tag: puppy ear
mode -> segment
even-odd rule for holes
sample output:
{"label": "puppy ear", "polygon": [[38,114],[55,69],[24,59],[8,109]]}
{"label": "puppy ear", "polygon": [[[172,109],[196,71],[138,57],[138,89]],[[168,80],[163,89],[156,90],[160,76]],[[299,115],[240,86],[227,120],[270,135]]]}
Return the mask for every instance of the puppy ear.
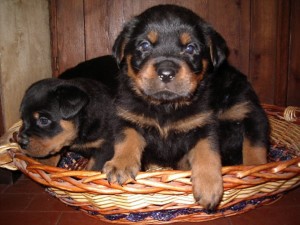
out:
{"label": "puppy ear", "polygon": [[128,42],[131,36],[133,29],[134,29],[138,19],[134,18],[126,24],[121,32],[118,36],[114,43],[113,48],[113,55],[117,61],[118,64],[120,64],[124,56],[124,53],[126,45]]}
{"label": "puppy ear", "polygon": [[229,51],[226,43],[222,36],[217,32],[212,29],[210,29],[208,33],[209,35],[208,39],[208,43],[210,51],[210,55],[211,59],[214,69],[218,68],[227,58],[229,54]]}
{"label": "puppy ear", "polygon": [[122,60],[124,56],[124,49],[126,44],[126,40],[125,35],[123,32],[125,31],[121,32],[115,41],[113,47],[113,55],[115,58],[118,64],[119,65]]}
{"label": "puppy ear", "polygon": [[89,99],[88,95],[82,90],[77,87],[69,85],[64,85],[58,87],[55,92],[57,98],[59,103],[59,108],[63,119],[69,119],[73,117],[79,113],[84,106],[88,103]]}

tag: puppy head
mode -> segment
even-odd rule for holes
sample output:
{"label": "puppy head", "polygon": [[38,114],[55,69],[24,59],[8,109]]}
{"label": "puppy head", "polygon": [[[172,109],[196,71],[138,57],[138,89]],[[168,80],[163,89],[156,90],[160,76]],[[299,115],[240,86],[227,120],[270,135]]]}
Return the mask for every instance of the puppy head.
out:
{"label": "puppy head", "polygon": [[55,154],[60,151],[62,147],[70,145],[77,136],[78,119],[78,115],[88,102],[88,95],[82,90],[69,82],[53,78],[54,79],[45,79],[34,84],[26,91],[21,104],[20,111],[23,124],[19,132],[18,139],[19,144],[23,148],[25,153],[33,157],[46,157]]}
{"label": "puppy head", "polygon": [[114,55],[128,76],[132,90],[137,94],[158,103],[169,102],[189,102],[205,75],[217,69],[227,57],[228,51],[226,44],[223,38],[208,24],[204,20],[188,9],[173,5],[158,5],[147,10],[127,23],[115,42],[113,49]]}

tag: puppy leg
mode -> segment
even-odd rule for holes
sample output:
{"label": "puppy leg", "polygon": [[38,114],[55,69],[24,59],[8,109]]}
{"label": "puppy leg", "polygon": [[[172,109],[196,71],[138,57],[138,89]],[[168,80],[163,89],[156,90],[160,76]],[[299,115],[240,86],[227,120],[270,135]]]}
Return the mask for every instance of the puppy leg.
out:
{"label": "puppy leg", "polygon": [[111,160],[114,154],[113,143],[112,145],[112,140],[107,140],[109,141],[104,141],[102,145],[101,144],[101,148],[91,149],[88,151],[92,151],[92,154],[88,163],[86,167],[86,170],[101,171],[103,170],[104,165],[107,161]]}
{"label": "puppy leg", "polygon": [[185,154],[179,162],[177,163],[176,168],[178,170],[191,170],[191,166],[189,162],[189,158],[188,154]]}
{"label": "puppy leg", "polygon": [[193,149],[189,153],[189,160],[192,170],[192,183],[193,193],[196,200],[204,207],[208,209],[214,209],[219,203],[222,197],[223,191],[223,181],[221,173],[221,160],[219,152],[213,148],[213,144],[207,138],[199,141]]}
{"label": "puppy leg", "polygon": [[263,146],[256,146],[251,144],[250,140],[246,137],[244,137],[243,146],[243,164],[246,165],[256,165],[263,164],[267,163],[267,148]]}
{"label": "puppy leg", "polygon": [[95,157],[91,157],[88,162],[85,169],[89,171],[94,170],[96,169],[94,169],[96,162],[96,161]]}
{"label": "puppy leg", "polygon": [[127,128],[124,131],[125,138],[120,142],[115,144],[114,154],[113,158],[109,161],[105,163],[104,167],[103,172],[107,174],[107,178],[109,182],[117,182],[121,185],[129,179],[132,178],[134,179],[137,174],[140,170],[141,166],[141,156],[145,146],[145,141],[143,137],[135,130],[131,128]]}
{"label": "puppy leg", "polygon": [[244,126],[245,132],[244,130],[243,151],[243,165],[254,165],[263,164],[267,163],[267,156],[269,141],[269,125],[268,120],[265,114],[262,109],[256,108],[246,120],[245,118]]}

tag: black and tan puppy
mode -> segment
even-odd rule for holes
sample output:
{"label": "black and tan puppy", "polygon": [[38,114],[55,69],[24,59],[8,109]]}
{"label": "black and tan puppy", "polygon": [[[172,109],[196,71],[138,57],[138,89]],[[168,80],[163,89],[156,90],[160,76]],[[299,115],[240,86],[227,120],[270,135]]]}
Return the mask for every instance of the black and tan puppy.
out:
{"label": "black and tan puppy", "polygon": [[188,9],[172,5],[160,5],[147,10],[127,23],[116,41],[113,49],[115,55],[121,66],[120,83],[116,104],[119,121],[116,131],[115,156],[105,164],[104,169],[110,181],[122,183],[131,177],[135,177],[138,171],[152,164],[176,168],[182,163],[181,159],[186,159],[191,166],[192,174],[193,193],[196,200],[205,207],[210,209],[216,207],[222,198],[223,188],[221,169],[221,165],[246,164],[258,164],[265,163],[268,144],[268,121],[256,95],[244,75],[227,63],[228,50],[225,41],[213,28],[197,15]]}
{"label": "black and tan puppy", "polygon": [[101,170],[105,162],[113,157],[112,133],[110,127],[110,118],[113,113],[112,102],[112,98],[104,86],[96,81],[87,79],[78,79],[66,80],[51,78],[36,82],[27,90],[22,101],[20,109],[23,124],[19,132],[18,141],[24,152],[30,156],[43,160],[45,164],[56,166],[59,159],[62,148],[68,146],[71,151],[78,151],[90,159],[86,169],[93,170]]}

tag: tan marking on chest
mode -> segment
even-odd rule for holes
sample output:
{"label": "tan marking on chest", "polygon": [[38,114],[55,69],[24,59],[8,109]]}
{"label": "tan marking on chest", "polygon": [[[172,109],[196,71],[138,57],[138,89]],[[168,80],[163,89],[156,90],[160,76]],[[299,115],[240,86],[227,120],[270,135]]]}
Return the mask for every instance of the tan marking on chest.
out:
{"label": "tan marking on chest", "polygon": [[177,133],[185,133],[193,129],[205,126],[211,122],[211,117],[212,113],[211,111],[200,113],[197,114],[174,122],[166,123],[165,125],[161,126],[157,120],[152,118],[146,117],[146,116],[133,113],[122,108],[118,108],[118,114],[120,117],[137,125],[144,128],[153,128],[157,129],[160,134],[162,138],[167,138],[170,132],[173,131]]}
{"label": "tan marking on chest", "polygon": [[244,119],[251,110],[251,107],[248,102],[241,102],[243,103],[239,103],[231,107],[220,113],[219,112],[218,118],[221,120],[228,120],[239,121]]}

